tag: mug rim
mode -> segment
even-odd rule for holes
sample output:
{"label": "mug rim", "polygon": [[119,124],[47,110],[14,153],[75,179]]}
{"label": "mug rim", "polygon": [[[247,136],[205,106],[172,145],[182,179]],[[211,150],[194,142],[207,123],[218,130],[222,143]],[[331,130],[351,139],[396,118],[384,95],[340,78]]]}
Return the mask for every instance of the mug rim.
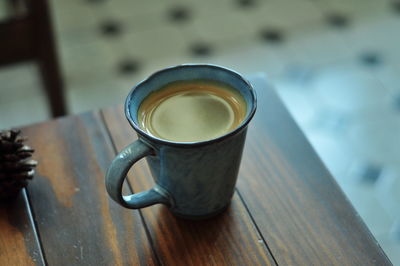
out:
{"label": "mug rim", "polygon": [[[125,115],[130,124],[135,131],[141,136],[153,142],[160,144],[172,146],[185,147],[202,146],[220,142],[238,133],[247,126],[253,117],[257,108],[257,96],[255,91],[253,87],[250,82],[239,73],[231,69],[221,66],[214,64],[209,64],[205,63],[197,64],[188,63],[184,64],[181,64],[164,68],[153,73],[149,76],[136,84],[131,90],[126,98],[124,107]],[[213,68],[221,70],[226,71],[234,75],[243,81],[247,86],[251,94],[253,102],[252,107],[249,113],[240,125],[234,129],[220,136],[208,140],[191,142],[180,142],[168,140],[156,137],[151,135],[142,129],[141,129],[139,125],[135,123],[131,116],[130,107],[133,92],[139,87],[143,84],[155,78],[158,74],[169,71],[173,69],[185,68],[188,67],[206,67]]]}

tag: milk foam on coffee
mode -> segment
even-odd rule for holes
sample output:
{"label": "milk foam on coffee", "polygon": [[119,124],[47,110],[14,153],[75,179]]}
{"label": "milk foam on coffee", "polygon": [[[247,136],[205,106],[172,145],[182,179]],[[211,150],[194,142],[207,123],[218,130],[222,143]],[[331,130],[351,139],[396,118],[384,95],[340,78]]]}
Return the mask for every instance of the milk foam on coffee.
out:
{"label": "milk foam on coffee", "polygon": [[154,136],[163,139],[179,142],[190,142],[203,141],[215,138],[225,134],[234,129],[244,120],[246,112],[246,104],[241,94],[229,86],[219,82],[207,80],[197,80],[193,81],[181,81],[173,82],[146,97],[141,104],[139,109],[138,116],[139,123],[142,129]]}

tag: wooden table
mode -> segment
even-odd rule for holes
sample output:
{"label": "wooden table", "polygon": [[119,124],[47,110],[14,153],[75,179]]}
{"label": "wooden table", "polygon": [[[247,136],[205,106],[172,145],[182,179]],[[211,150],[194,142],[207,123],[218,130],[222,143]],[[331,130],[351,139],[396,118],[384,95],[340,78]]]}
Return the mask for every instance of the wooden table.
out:
{"label": "wooden table", "polygon": [[[34,157],[39,163],[35,178],[13,203],[0,205],[0,265],[137,265],[299,265],[391,265],[389,260],[336,183],[274,92],[266,85],[264,78],[255,76],[250,79],[257,89],[259,106],[256,116],[250,125],[236,192],[229,209],[218,217],[203,221],[188,221],[179,219],[170,214],[166,207],[159,205],[139,210],[124,209],[112,201],[107,194],[104,185],[104,174],[116,152],[137,138],[124,116],[122,106],[95,111],[76,116],[71,116],[23,128],[23,134],[29,137],[29,145],[36,149]],[[126,190],[142,191],[151,187],[153,182],[146,162],[142,161],[130,173]]]}

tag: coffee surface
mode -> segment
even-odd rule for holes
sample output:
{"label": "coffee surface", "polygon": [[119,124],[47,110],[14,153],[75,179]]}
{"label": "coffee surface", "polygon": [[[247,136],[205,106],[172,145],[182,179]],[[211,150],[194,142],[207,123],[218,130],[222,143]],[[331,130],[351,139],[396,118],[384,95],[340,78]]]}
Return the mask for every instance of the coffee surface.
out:
{"label": "coffee surface", "polygon": [[242,96],[235,90],[229,86],[220,82],[205,80],[198,80],[194,81],[179,81],[170,83],[159,90],[152,93],[144,99],[139,108],[138,115],[138,120],[141,128],[151,135],[163,139],[179,142],[190,142],[203,141],[215,138],[227,133],[241,124],[245,117],[246,111],[246,104]]}

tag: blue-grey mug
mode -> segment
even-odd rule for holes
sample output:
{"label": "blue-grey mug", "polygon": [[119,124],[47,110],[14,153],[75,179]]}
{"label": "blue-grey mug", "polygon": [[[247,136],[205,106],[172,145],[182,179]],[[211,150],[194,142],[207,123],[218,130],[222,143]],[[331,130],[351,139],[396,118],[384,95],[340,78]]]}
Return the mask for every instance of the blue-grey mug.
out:
{"label": "blue-grey mug", "polygon": [[[174,215],[189,219],[198,219],[207,218],[218,214],[227,208],[233,195],[240,165],[248,125],[256,110],[256,94],[250,83],[239,74],[226,68],[208,64],[185,64],[164,69],[155,73],[134,87],[129,94],[125,103],[125,112],[127,119],[138,135],[138,139],[122,150],[112,162],[107,172],[105,181],[107,190],[112,199],[124,207],[134,209],[142,208],[155,204],[164,204],[168,206]],[[225,134],[210,140],[195,142],[177,142],[158,138],[147,133],[139,126],[137,115],[140,104],[150,94],[175,81],[187,81],[200,79],[217,81],[227,84],[239,92],[243,97],[247,105],[245,119],[238,127]],[[128,172],[133,164],[145,156],[155,182],[154,187],[149,190],[129,195],[122,195],[122,186]]]}

